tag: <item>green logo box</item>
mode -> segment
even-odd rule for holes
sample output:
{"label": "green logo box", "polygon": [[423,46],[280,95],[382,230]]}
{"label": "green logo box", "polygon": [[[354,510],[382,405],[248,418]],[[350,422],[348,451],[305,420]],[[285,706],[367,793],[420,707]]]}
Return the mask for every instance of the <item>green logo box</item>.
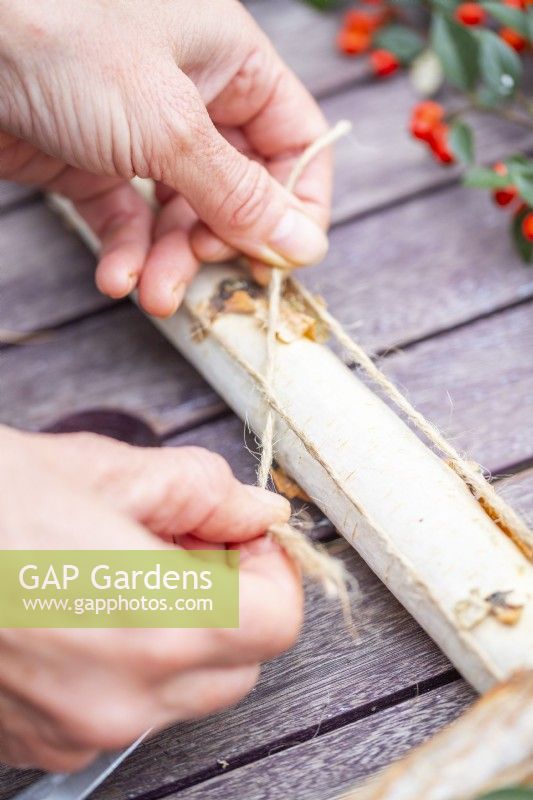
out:
{"label": "green logo box", "polygon": [[239,626],[239,550],[190,550],[170,549],[165,551],[85,550],[0,550],[0,628],[234,628]]}

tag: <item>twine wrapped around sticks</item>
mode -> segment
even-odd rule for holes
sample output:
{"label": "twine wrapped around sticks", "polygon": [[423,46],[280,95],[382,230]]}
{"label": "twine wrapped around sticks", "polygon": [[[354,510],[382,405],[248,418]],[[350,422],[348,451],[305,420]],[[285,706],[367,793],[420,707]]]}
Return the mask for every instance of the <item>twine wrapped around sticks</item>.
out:
{"label": "twine wrapped around sticks", "polygon": [[[278,401],[272,386],[275,373],[276,334],[278,326],[282,293],[285,282],[289,282],[293,291],[299,295],[345,350],[352,362],[362,368],[369,378],[396,406],[416,429],[440,452],[494,521],[515,543],[529,559],[533,561],[533,534],[524,521],[497,493],[484,476],[481,467],[463,457],[421,413],[417,411],[392,382],[383,374],[364,350],[350,336],[341,325],[307,289],[280,269],[274,268],[269,286],[267,332],[267,348],[265,374],[261,374],[226,341],[219,336],[209,320],[185,298],[184,305],[190,314],[207,334],[217,338],[219,344],[248,375],[262,394],[268,409],[262,436],[262,454],[258,477],[259,486],[267,486],[273,455],[274,416],[282,420],[301,442],[313,459],[323,467],[336,485],[343,487],[342,476],[337,475],[305,435],[287,415]],[[288,526],[274,526],[271,534],[310,576],[320,580],[329,594],[335,591],[347,599],[346,578],[341,572],[342,565],[314,546],[298,529]],[[292,191],[304,169],[321,150],[349,131],[350,123],[340,122],[306,149],[296,164],[286,186]],[[49,199],[52,207],[66,219],[74,223],[77,231],[92,250],[98,253],[98,240],[68,201],[53,194]]]}
{"label": "twine wrapped around sticks", "polygon": [[[326,594],[340,599],[347,622],[351,624],[350,604],[347,586],[347,576],[342,562],[329,556],[325,550],[316,546],[300,531],[295,526],[288,524],[271,526],[268,533],[300,567],[304,575],[322,584]],[[287,274],[285,270],[274,267],[269,285],[266,342],[266,359],[264,379],[264,388],[271,391],[274,380],[276,368],[276,351],[282,293]],[[325,148],[347,133],[352,128],[348,121],[341,121],[308,147],[299,158],[290,175],[286,185],[287,190],[292,193],[298,180],[309,163]],[[260,464],[258,470],[258,485],[263,488],[267,487],[274,456],[274,410],[272,403],[268,403],[266,419],[261,439],[262,450]]]}
{"label": "twine wrapped around sticks", "polygon": [[[292,287],[325,325],[350,357],[400,410],[419,432],[446,458],[449,465],[459,476],[495,522],[520,548],[528,558],[533,559],[533,534],[521,517],[499,496],[484,476],[480,466],[464,458],[443,436],[438,429],[423,416],[379,369],[368,355],[348,334],[341,325],[309,291],[284,270],[274,267],[269,286],[266,343],[266,361],[264,378],[246,363],[241,364],[259,385],[269,406],[261,439],[262,451],[258,474],[258,484],[263,487],[267,486],[274,455],[274,426],[275,414],[285,417],[274,398],[273,385],[275,374],[276,351],[281,301],[285,282],[290,281]],[[288,524],[270,532],[302,568],[303,572],[321,581],[330,594],[332,590],[341,597],[346,595],[346,583],[345,576],[334,559],[319,551],[298,531]],[[348,132],[351,127],[349,122],[341,121],[306,149],[296,164],[287,183],[287,190],[292,191],[305,168],[320,151]],[[310,449],[305,437],[295,431],[306,448]],[[338,482],[338,477],[331,475],[331,468],[326,467],[329,474]]]}
{"label": "twine wrapped around sticks", "polygon": [[[267,329],[266,338],[266,355],[265,378],[267,385],[271,386],[275,375],[275,361],[277,330],[279,325],[280,307],[284,283],[288,276],[288,272],[279,268],[273,268],[269,285]],[[293,192],[297,182],[308,165],[324,148],[332,144],[351,130],[351,124],[347,121],[340,121],[335,126],[320,137],[305,150],[293,168],[286,185],[288,191]],[[267,485],[273,459],[273,440],[274,416],[273,409],[269,407],[261,441],[262,447],[261,459],[258,474],[258,484],[264,489]]]}
{"label": "twine wrapped around sticks", "polygon": [[302,284],[290,277],[291,286],[312,310],[344,349],[353,363],[362,368],[375,385],[379,387],[413,425],[446,459],[448,464],[466,484],[495,523],[517,544],[527,557],[533,560],[533,533],[525,522],[515,510],[506,503],[484,476],[480,465],[464,458],[454,446],[449,443],[435,425],[428,421],[381,371],[363,349],[348,334],[341,325],[327,310]]}

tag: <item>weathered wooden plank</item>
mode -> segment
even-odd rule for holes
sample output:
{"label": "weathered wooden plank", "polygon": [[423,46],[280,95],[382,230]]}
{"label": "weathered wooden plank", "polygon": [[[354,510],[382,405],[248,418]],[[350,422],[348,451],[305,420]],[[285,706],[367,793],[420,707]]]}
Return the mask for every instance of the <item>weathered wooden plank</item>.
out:
{"label": "weathered wooden plank", "polygon": [[[215,394],[186,363],[155,331],[135,308],[125,306],[53,333],[50,339],[20,348],[5,349],[0,358],[0,419],[5,423],[33,429],[47,427],[60,417],[85,409],[101,407],[122,409],[145,418],[160,435],[204,421],[225,407]],[[530,353],[533,345],[533,317],[530,306],[526,304],[412,347],[385,360],[387,372],[401,384],[411,399],[463,449],[489,469],[498,472],[533,455]]]}
{"label": "weathered wooden plank", "polygon": [[[255,787],[256,775],[266,768],[270,780],[275,787],[282,781],[279,791],[288,790],[284,773],[317,788],[316,797],[325,800],[399,757],[409,748],[419,743],[450,721],[472,701],[473,694],[461,680],[429,692],[420,699],[399,704],[375,714],[369,712],[368,706],[359,709],[362,718],[352,723],[342,718],[337,729],[321,737],[320,730],[336,724],[336,719],[321,712],[317,718],[315,735],[301,745],[302,730],[299,711],[294,718],[294,746],[286,739],[280,743],[279,732],[267,726],[262,737],[262,719],[255,707],[257,695],[263,703],[265,694],[274,693],[276,684],[285,686],[279,670],[292,669],[290,662],[303,645],[309,651],[313,671],[329,651],[329,640],[322,653],[311,636],[300,643],[295,650],[265,668],[259,689],[239,708],[200,723],[175,726],[146,745],[118,771],[100,792],[101,797],[139,796],[140,792],[177,781],[184,784],[219,774],[224,778],[202,783],[190,790],[192,798],[201,789],[208,796],[224,787],[232,794],[250,796],[250,786]],[[237,451],[231,430],[228,424],[232,419],[198,429],[199,437],[188,434],[173,439],[175,444],[199,444],[212,447],[226,456],[243,479],[250,477],[239,464],[242,451]],[[508,499],[525,511],[533,512],[533,470],[526,471],[500,481]],[[0,800],[5,800],[36,777],[36,773],[0,768]],[[325,672],[343,659],[337,648],[343,632],[341,623],[338,627],[332,626],[334,651],[324,668]],[[367,615],[372,597],[362,576],[366,569],[354,553],[359,581],[366,600],[362,608]],[[352,653],[346,672],[355,676],[353,688],[360,687],[359,663],[366,663],[361,652],[354,665]],[[246,741],[243,751],[233,736],[241,723]],[[378,594],[377,628],[389,613],[388,606],[384,614]],[[254,762],[226,774],[223,764],[227,761],[231,767]],[[385,672],[394,660],[388,652],[383,665]],[[297,674],[290,679],[291,692],[297,690]],[[302,706],[307,704],[306,683],[302,687]],[[378,629],[374,633],[376,653],[380,649]],[[395,646],[396,657],[405,658],[405,652]],[[230,716],[230,735],[226,736],[226,718]],[[314,629],[314,613],[305,630]],[[269,752],[269,746],[273,753],[265,760],[255,760]],[[302,655],[297,657],[297,664],[306,663],[307,658]],[[298,705],[294,700],[288,712],[289,716]],[[264,748],[262,753],[249,753],[255,747]],[[283,704],[281,722],[287,729]],[[333,611],[330,606],[326,611],[326,623]],[[365,647],[367,640],[363,639],[355,647]],[[285,752],[274,755],[280,747],[288,747]],[[305,759],[314,767],[303,769]],[[320,608],[315,614],[320,622]],[[298,775],[299,764],[303,770],[302,775]],[[363,623],[358,615],[358,628]],[[357,708],[351,712],[357,717]],[[264,679],[269,685],[263,688]]]}
{"label": "weathered wooden plank", "polygon": [[[342,118],[351,119],[354,133],[336,146],[338,170],[335,190],[334,219],[338,221],[425,190],[429,187],[441,186],[457,178],[460,168],[445,168],[436,164],[419,142],[413,141],[407,132],[410,110],[419,99],[406,73],[387,81],[376,80],[369,71],[367,58],[351,58],[338,54],[335,43],[340,13],[321,13],[296,0],[255,0],[246,5],[271,39],[282,56],[316,96],[344,87],[340,92],[322,101],[322,107],[328,119],[333,123]],[[533,137],[528,130],[493,117],[478,114],[471,117],[479,157],[488,163],[510,152],[533,148]]]}
{"label": "weathered wooden plank", "polygon": [[339,27],[340,13],[322,13],[296,0],[267,0],[251,0],[246,4],[248,9],[262,28],[267,34],[284,60],[301,78],[309,89],[316,95],[324,94],[353,81],[363,80],[369,76],[368,59],[350,58],[341,55],[336,48],[336,35]]}
{"label": "weathered wooden plank", "polygon": [[[326,298],[333,313],[349,326],[361,323],[356,332],[364,345],[372,349],[386,349],[460,323],[533,294],[533,274],[515,255],[505,229],[505,219],[481,194],[457,187],[427,198],[419,198],[403,205],[339,227],[332,231],[330,251],[322,265],[301,271],[304,281]],[[104,306],[109,302],[97,294],[93,285],[93,260],[71,233],[63,232],[48,210],[36,206],[0,220],[0,317],[3,327],[19,330],[42,328]]]}
{"label": "weathered wooden plank", "polygon": [[[348,90],[325,100],[321,104],[326,117],[333,123],[343,118],[349,119],[354,127],[352,133],[339,142],[335,148],[337,169],[335,186],[333,219],[338,222],[358,214],[400,201],[420,192],[457,181],[462,170],[458,166],[445,167],[436,163],[422,143],[411,138],[408,132],[409,119],[412,108],[419,99],[411,86],[408,77],[404,75],[391,82],[375,82]],[[489,164],[512,152],[533,149],[533,136],[531,131],[491,116],[477,114],[468,116],[475,134],[477,158]],[[476,197],[479,225],[486,212],[486,192],[472,192]],[[456,225],[467,227],[462,220],[462,203],[454,208]],[[454,101],[444,99],[445,104],[453,109]],[[464,189],[464,196],[473,190]],[[425,230],[432,232],[430,225]]]}
{"label": "weathered wooden plank", "polygon": [[469,455],[492,471],[501,472],[505,467],[524,461],[533,455],[533,398],[530,354],[533,348],[533,305],[529,303],[436,338],[420,343],[405,351],[390,356],[386,362],[386,373],[405,388],[409,397],[419,409],[437,423],[450,439]]}
{"label": "weathered wooden plank", "polygon": [[4,209],[12,205],[28,198],[35,194],[36,192],[34,188],[8,181],[0,181],[0,212]]}
{"label": "weathered wooden plank", "polygon": [[462,187],[456,187],[427,198],[419,198],[403,205],[339,227],[332,232],[330,251],[323,264],[299,272],[306,285],[325,297],[332,312],[370,350],[383,350],[429,335],[524,298],[533,296],[533,272],[518,259],[507,236],[506,221],[484,196]]}
{"label": "weathered wooden plank", "polygon": [[[235,708],[205,720],[176,726],[163,733],[130,760],[125,784],[120,779],[105,791],[106,800],[118,800],[127,792],[130,799],[164,783],[181,780],[216,766],[217,759],[224,758],[230,761],[253,749],[264,747],[285,737],[298,742],[315,735],[315,727],[328,724],[340,715],[345,715],[364,705],[378,703],[381,697],[405,690],[448,670],[449,664],[444,656],[346,543],[338,541],[336,548],[358,583],[360,597],[354,599],[354,616],[357,632],[356,641],[349,635],[337,603],[324,599],[320,591],[310,586],[307,597],[305,626],[298,644],[289,652],[265,665],[259,685],[248,698]],[[4,786],[8,780],[0,780],[0,785]],[[0,800],[7,796],[0,791]]]}
{"label": "weathered wooden plank", "polygon": [[[424,741],[445,725],[455,719],[474,699],[472,691],[460,680],[449,685],[426,693],[416,698],[351,723],[326,734],[318,721],[314,738],[279,752],[273,746],[271,752],[255,762],[233,768],[231,751],[227,749],[223,733],[219,741],[218,757],[229,762],[226,772],[213,760],[208,777],[219,771],[218,776],[177,791],[168,796],[168,800],[209,800],[223,796],[252,798],[258,800],[285,800],[289,797],[296,797],[300,800],[322,800],[339,797],[341,793],[403,755],[412,747]],[[114,796],[114,787],[118,784],[130,792],[132,763],[126,765],[98,794],[99,798]],[[205,739],[197,738],[196,743],[199,749],[203,748]],[[144,769],[153,771],[153,767],[147,759]],[[148,744],[143,757],[148,756]]]}
{"label": "weathered wooden plank", "polygon": [[222,402],[191,367],[160,335],[136,308],[127,303],[109,313],[91,318],[70,327],[52,332],[36,343],[0,351],[0,371],[2,389],[0,393],[0,418],[5,424],[32,429],[47,427],[60,417],[92,408],[117,409],[145,417],[157,432],[190,425],[213,414],[222,407]]}
{"label": "weathered wooden plank", "polygon": [[[295,726],[294,747],[290,741],[270,741],[271,757],[227,773],[222,765],[227,760],[230,768],[256,760],[249,750],[238,751],[231,733],[228,739],[225,733],[225,714],[195,725],[176,726],[141,749],[108,783],[101,791],[101,797],[136,796],[147,787],[144,775],[154,776],[149,785],[155,789],[159,783],[186,782],[220,774],[230,793],[237,795],[237,786],[247,797],[255,783],[254,775],[266,768],[271,780],[276,787],[283,773],[293,776],[307,758],[313,767],[296,778],[316,784],[318,798],[324,800],[330,788],[334,790],[331,796],[385,765],[453,719],[471,700],[472,695],[461,680],[429,693],[420,700],[409,701],[342,726],[322,737],[319,730],[335,723],[335,719],[318,717],[316,724],[316,737],[299,746],[300,729]],[[523,508],[533,509],[533,472],[527,471],[502,481],[506,486],[507,496]],[[35,772],[23,772],[2,768],[0,772],[0,800],[4,800],[37,777]],[[255,712],[255,699],[250,698],[243,706],[242,723],[247,734],[261,727],[261,718]],[[205,791],[211,793],[222,788],[222,780],[199,784],[190,792]],[[266,675],[272,686],[277,678],[282,683],[276,665],[266,667]],[[190,770],[176,773],[173,759],[192,765]],[[264,740],[257,735],[263,756],[268,752],[268,727]],[[329,765],[326,780],[322,782],[323,764]],[[189,749],[195,750],[195,762],[191,763]],[[274,755],[278,747],[288,747],[287,751]],[[163,771],[153,768],[163,759]],[[198,763],[198,753],[205,755],[205,762]],[[214,440],[219,440],[222,432],[219,428]],[[360,709],[361,717],[370,710]],[[314,651],[313,643],[308,642],[309,650]],[[313,659],[318,660],[321,656],[314,652]],[[280,792],[289,787],[282,783]],[[316,758],[320,767],[315,770]],[[169,751],[167,742],[174,748]]]}
{"label": "weathered wooden plank", "polygon": [[34,330],[47,327],[95,309],[106,307],[110,302],[98,293],[94,285],[94,259],[73,233],[68,231],[55,216],[41,201],[0,218],[0,327],[20,331]]}

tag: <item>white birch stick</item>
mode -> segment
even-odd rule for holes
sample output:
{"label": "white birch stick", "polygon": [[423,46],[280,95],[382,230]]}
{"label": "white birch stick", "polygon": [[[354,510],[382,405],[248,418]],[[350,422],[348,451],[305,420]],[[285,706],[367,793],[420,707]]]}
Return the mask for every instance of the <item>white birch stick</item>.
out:
{"label": "white birch stick", "polygon": [[367,785],[356,788],[343,796],[343,800],[411,800],[418,798],[425,800],[471,800],[491,791],[508,786],[525,785],[533,786],[533,671],[519,674],[483,697],[468,711],[425,744],[419,747],[372,779]]}
{"label": "white birch stick", "polygon": [[[533,564],[487,515],[459,477],[434,453],[371,391],[328,348],[303,338],[278,346],[273,398],[276,408],[276,458],[295,479],[476,689],[482,692],[520,668],[533,666]],[[265,333],[252,315],[223,314],[213,321],[209,335],[193,338],[194,314],[216,296],[221,280],[240,275],[233,267],[203,267],[187,294],[185,306],[169,321],[152,320],[259,436],[264,427],[267,405],[262,387],[243,366],[244,362],[260,375],[264,369]],[[99,246],[95,238],[69,204],[60,199],[53,204],[94,250]]]}

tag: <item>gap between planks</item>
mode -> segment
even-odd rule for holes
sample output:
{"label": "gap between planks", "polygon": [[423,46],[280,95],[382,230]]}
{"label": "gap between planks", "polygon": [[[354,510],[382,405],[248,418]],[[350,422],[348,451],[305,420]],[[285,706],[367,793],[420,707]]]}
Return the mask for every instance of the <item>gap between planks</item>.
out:
{"label": "gap between planks", "polygon": [[[290,734],[277,740],[270,741],[265,745],[242,753],[233,759],[223,773],[218,765],[135,796],[135,800],[163,800],[170,795],[203,783],[222,774],[227,774],[241,768],[286,751],[327,734],[407,702],[435,690],[454,683],[461,684],[462,680],[455,669],[451,668],[441,673],[370,702],[363,704],[347,712],[323,721],[317,725],[313,725],[301,730],[296,730]],[[100,797],[98,793],[95,800]]]}

